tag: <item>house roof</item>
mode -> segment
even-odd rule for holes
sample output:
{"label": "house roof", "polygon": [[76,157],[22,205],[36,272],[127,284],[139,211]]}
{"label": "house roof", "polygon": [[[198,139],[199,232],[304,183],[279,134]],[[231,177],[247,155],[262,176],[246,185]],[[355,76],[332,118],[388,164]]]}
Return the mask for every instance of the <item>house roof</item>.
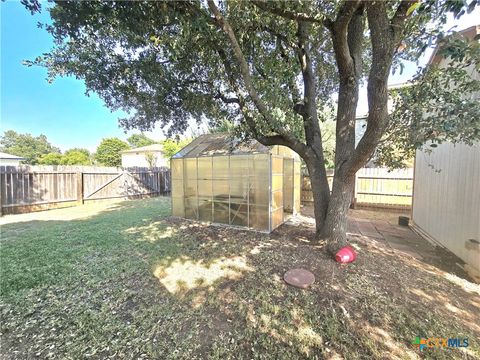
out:
{"label": "house roof", "polygon": [[[476,25],[457,32],[451,35],[456,37],[458,36],[462,36],[468,39],[473,39],[476,35],[480,34],[480,25]],[[433,52],[428,62],[428,64],[438,64],[441,60],[444,57],[439,54],[439,50],[441,49],[442,45],[441,41],[436,47]]]}
{"label": "house roof", "polygon": [[149,145],[132,149],[121,151],[122,154],[132,153],[147,152],[163,152],[163,146],[160,144],[151,144],[153,145]]}
{"label": "house roof", "polygon": [[8,154],[9,153],[0,152],[0,159],[17,160],[21,161],[24,160],[25,160],[25,158],[14,155]]}
{"label": "house roof", "polygon": [[198,137],[174,155],[172,158],[187,158],[207,156],[213,156],[230,155],[270,153],[270,147],[265,146],[254,140],[242,141],[233,137],[227,133],[218,133],[214,134],[205,134]]}

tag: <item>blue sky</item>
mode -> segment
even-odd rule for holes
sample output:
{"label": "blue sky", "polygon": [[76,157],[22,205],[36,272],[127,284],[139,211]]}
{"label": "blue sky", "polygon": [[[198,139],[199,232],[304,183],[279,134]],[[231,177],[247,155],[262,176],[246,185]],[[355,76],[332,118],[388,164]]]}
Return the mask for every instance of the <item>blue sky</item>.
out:
{"label": "blue sky", "polygon": [[[1,15],[1,115],[0,132],[11,129],[23,133],[27,132],[34,135],[45,134],[52,144],[64,150],[73,147],[83,147],[94,150],[102,138],[115,136],[124,139],[129,136],[118,125],[118,118],[122,116],[121,112],[111,113],[95,93],[85,97],[85,87],[82,81],[71,78],[57,78],[53,85],[46,82],[46,69],[38,67],[27,67],[21,64],[24,59],[32,59],[52,48],[51,36],[44,30],[37,28],[37,22],[48,22],[49,18],[47,11],[32,16],[18,1],[8,1],[0,3]],[[461,29],[478,23],[479,10],[462,18]],[[402,76],[396,75],[390,79],[391,84],[404,81],[415,72],[415,66],[409,65]],[[363,90],[359,102],[359,113],[365,113],[366,98]],[[163,136],[159,128],[147,135],[160,140]]]}
{"label": "blue sky", "polygon": [[40,15],[33,16],[17,1],[1,2],[1,131],[12,129],[20,133],[28,132],[34,135],[45,134],[51,143],[65,150],[72,147],[84,147],[94,150],[102,138],[116,136],[124,139],[128,136],[119,128],[117,119],[123,115],[119,112],[113,114],[94,93],[85,97],[85,87],[82,81],[71,78],[59,78],[51,85],[45,80],[47,71],[43,68],[22,66],[22,60],[31,59],[50,50],[52,43],[50,35],[44,30],[37,28],[37,21],[46,22],[49,18],[45,11]]}

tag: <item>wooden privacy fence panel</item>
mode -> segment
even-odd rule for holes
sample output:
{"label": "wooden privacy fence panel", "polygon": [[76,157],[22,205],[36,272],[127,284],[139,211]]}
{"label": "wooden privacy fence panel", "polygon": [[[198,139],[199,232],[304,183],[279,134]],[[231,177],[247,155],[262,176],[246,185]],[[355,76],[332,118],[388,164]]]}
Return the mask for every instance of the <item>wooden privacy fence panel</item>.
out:
{"label": "wooden privacy fence panel", "polygon": [[[380,168],[363,168],[358,171],[356,175],[353,204],[363,207],[371,207],[394,208],[403,209],[411,207],[413,188],[413,169],[406,169],[389,171],[388,169]],[[313,202],[313,196],[311,190],[310,177],[304,172],[302,182],[302,201],[306,204]],[[332,188],[333,176],[333,169],[327,172],[330,188]]]}
{"label": "wooden privacy fence panel", "polygon": [[362,168],[357,172],[356,177],[355,194],[356,204],[361,205],[382,207],[405,208],[411,207],[413,190],[413,168],[389,171],[383,168]]}
{"label": "wooden privacy fence panel", "polygon": [[4,169],[2,165],[0,173],[2,207],[10,207],[18,205],[38,205],[53,202],[72,201],[76,200],[76,182],[75,173],[69,172],[59,173],[37,172],[29,172],[24,169]]}
{"label": "wooden privacy fence panel", "polygon": [[[310,179],[308,172],[303,169],[302,172],[302,177],[301,198],[301,202],[307,204],[313,202],[313,196],[311,184]],[[327,173],[327,178],[330,188],[331,189],[332,189],[333,177],[334,171],[328,168]]]}
{"label": "wooden privacy fence panel", "polygon": [[1,213],[10,213],[27,212],[57,207],[71,206],[92,200],[162,195],[170,192],[170,170],[166,168],[131,168],[125,169],[109,167],[63,166],[0,166],[0,195]]}

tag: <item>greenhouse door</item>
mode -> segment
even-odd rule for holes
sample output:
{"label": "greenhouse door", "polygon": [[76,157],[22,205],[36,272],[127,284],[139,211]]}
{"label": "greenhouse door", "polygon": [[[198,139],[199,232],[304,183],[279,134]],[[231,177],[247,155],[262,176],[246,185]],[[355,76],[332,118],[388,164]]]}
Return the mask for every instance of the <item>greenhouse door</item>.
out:
{"label": "greenhouse door", "polygon": [[292,159],[284,158],[283,161],[284,168],[283,169],[284,173],[283,180],[283,205],[284,213],[292,214],[294,205],[294,160]]}

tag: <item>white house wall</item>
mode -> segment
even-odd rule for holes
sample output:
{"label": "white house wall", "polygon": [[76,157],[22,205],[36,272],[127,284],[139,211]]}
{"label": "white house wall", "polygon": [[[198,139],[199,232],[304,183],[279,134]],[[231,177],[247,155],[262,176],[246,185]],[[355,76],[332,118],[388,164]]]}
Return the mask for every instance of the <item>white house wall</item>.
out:
{"label": "white house wall", "polygon": [[422,232],[451,251],[472,267],[476,271],[480,272],[480,245],[474,241],[480,241],[480,143],[472,147],[462,144],[444,143],[435,148],[431,154],[420,151],[416,152],[414,183],[414,194],[412,216],[414,224]]}
{"label": "white house wall", "polygon": [[[148,167],[150,166],[146,158],[146,153],[141,152],[137,154],[135,153],[128,153],[122,154],[122,167]],[[157,156],[155,167],[169,166],[169,162],[167,162],[165,158],[163,158],[161,153],[159,153],[155,155]]]}
{"label": "white house wall", "polygon": [[19,166],[21,161],[22,160],[8,159],[0,159],[0,165],[3,166]]}

